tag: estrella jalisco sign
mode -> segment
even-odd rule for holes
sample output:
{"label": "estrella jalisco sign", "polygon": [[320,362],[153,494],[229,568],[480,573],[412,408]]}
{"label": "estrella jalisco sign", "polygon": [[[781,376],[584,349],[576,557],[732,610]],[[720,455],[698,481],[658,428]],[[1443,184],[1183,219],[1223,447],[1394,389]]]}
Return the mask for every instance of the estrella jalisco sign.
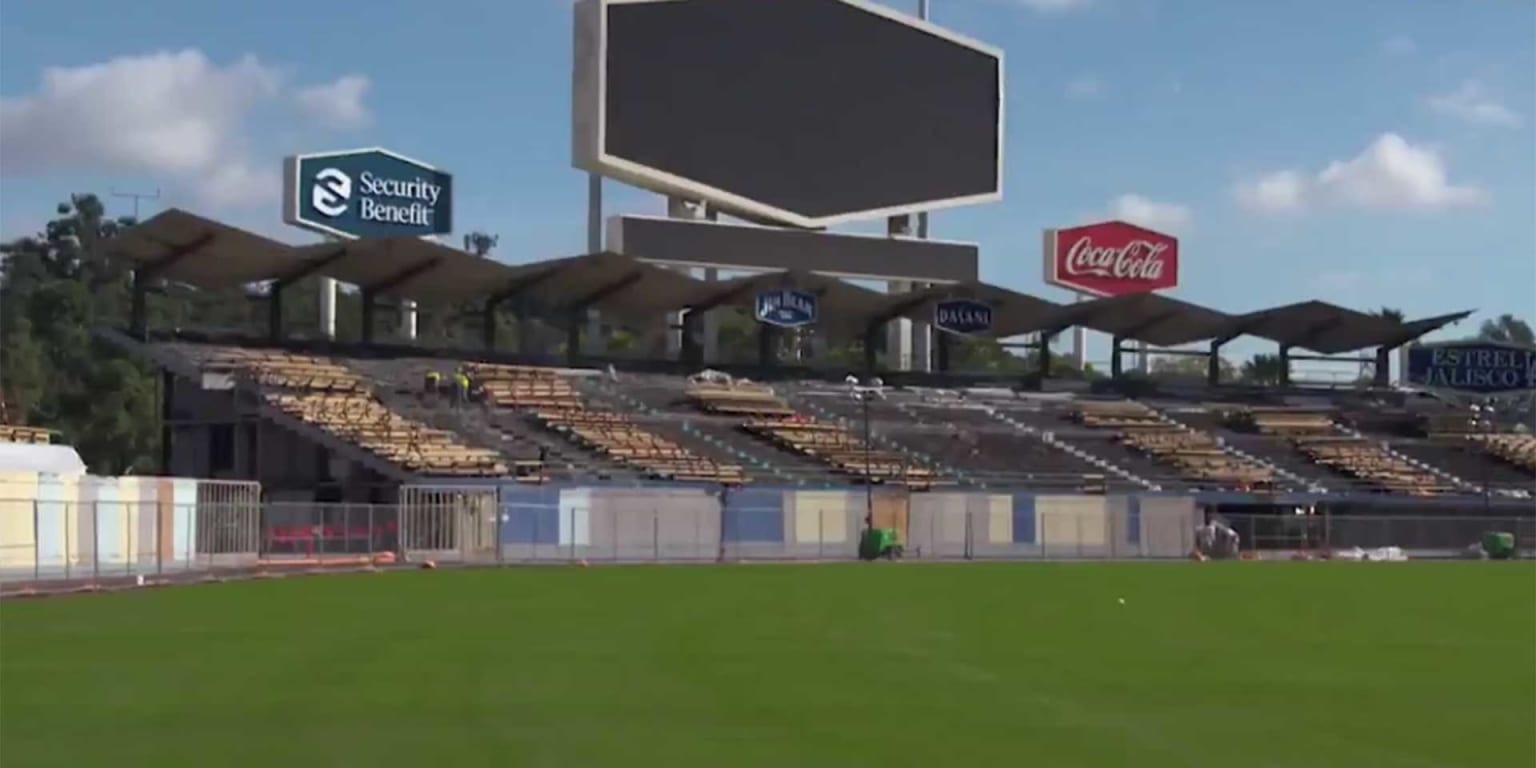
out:
{"label": "estrella jalisco sign", "polygon": [[1464,341],[1428,344],[1408,348],[1407,377],[1409,383],[1427,389],[1491,396],[1536,390],[1536,349],[1511,344],[1483,341]]}
{"label": "estrella jalisco sign", "polygon": [[993,323],[993,308],[984,302],[968,299],[954,299],[937,302],[934,307],[934,326],[942,331],[960,335],[983,333],[991,330]]}
{"label": "estrella jalisco sign", "polygon": [[761,292],[756,295],[755,308],[755,317],[759,322],[780,327],[790,328],[806,326],[815,323],[817,316],[817,297],[809,292],[786,288]]}
{"label": "estrella jalisco sign", "polygon": [[380,147],[355,150],[295,155],[284,159],[284,221],[290,224],[343,238],[440,235],[452,232],[452,175],[431,166]]}

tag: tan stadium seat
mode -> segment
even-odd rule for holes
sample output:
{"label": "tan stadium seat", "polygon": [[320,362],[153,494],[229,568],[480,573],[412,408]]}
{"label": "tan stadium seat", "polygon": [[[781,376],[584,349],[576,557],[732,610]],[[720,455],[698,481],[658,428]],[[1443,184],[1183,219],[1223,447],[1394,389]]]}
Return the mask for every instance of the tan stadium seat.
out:
{"label": "tan stadium seat", "polygon": [[589,449],[607,456],[621,464],[633,467],[647,474],[663,479],[740,484],[748,481],[743,469],[737,465],[718,462],[698,455],[678,444],[647,431],[625,414],[586,408],[578,399],[574,406],[537,409],[533,416],[547,428],[563,434],[569,439]]}
{"label": "tan stadium seat", "polygon": [[450,433],[397,414],[375,398],[367,381],[344,365],[326,358],[281,351],[220,348],[210,358],[207,367],[228,369],[247,376],[261,388],[267,401],[286,413],[371,452],[413,473],[456,476],[502,476],[509,471],[498,452],[463,445]]}
{"label": "tan stadium seat", "polygon": [[706,413],[746,419],[737,427],[783,449],[826,464],[838,472],[866,482],[901,484],[915,490],[929,489],[941,481],[928,468],[913,464],[901,455],[869,446],[842,426],[816,421],[800,414],[776,395],[770,387],[753,382],[715,382],[695,381],[689,383],[685,393],[695,407]]}
{"label": "tan stadium seat", "polygon": [[1272,487],[1276,479],[1270,467],[1228,452],[1213,435],[1164,418],[1158,411],[1144,404],[1133,401],[1088,401],[1079,402],[1071,418],[1088,427],[1116,430],[1121,443],[1175,470],[1180,477],[1190,481],[1240,489],[1259,489]]}
{"label": "tan stadium seat", "polygon": [[1483,433],[1481,434],[1470,434],[1465,437],[1476,443],[1486,452],[1518,468],[1531,472],[1536,473],[1536,436],[1528,434],[1504,433]]}
{"label": "tan stadium seat", "polygon": [[52,440],[52,432],[42,428],[16,425],[0,424],[0,442],[42,444],[49,444]]}

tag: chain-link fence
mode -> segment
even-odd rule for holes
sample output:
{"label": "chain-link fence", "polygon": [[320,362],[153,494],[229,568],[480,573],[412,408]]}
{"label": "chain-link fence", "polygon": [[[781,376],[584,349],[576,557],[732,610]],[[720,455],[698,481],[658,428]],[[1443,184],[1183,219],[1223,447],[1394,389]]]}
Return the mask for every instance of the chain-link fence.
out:
{"label": "chain-link fence", "polygon": [[261,507],[248,504],[186,504],[111,502],[83,503],[35,501],[0,506],[0,581],[100,579],[121,576],[161,574],[244,566],[254,562],[261,551]]}
{"label": "chain-link fence", "polygon": [[1464,554],[1488,532],[1506,532],[1514,535],[1520,553],[1536,553],[1536,516],[1437,515],[1342,515],[1320,514],[1292,515],[1260,515],[1224,514],[1223,519],[1240,534],[1244,549],[1312,551],[1320,550],[1373,549],[1396,547],[1421,557],[1454,557]]}

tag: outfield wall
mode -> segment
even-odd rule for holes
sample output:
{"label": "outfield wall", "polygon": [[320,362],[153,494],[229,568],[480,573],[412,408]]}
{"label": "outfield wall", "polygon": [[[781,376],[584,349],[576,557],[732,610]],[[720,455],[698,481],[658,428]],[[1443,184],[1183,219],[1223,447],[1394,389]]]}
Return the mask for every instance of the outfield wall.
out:
{"label": "outfield wall", "polygon": [[808,490],[794,487],[747,486],[722,495],[717,488],[681,486],[533,486],[507,482],[496,486],[418,486],[402,492],[402,548],[462,560],[537,561],[541,560],[666,561],[733,559],[854,559],[866,515],[872,515],[876,526],[898,529],[911,559],[987,558],[1173,558],[1187,555],[1200,514],[1192,496],[1111,496],[946,492],[908,493],[902,490],[853,488]]}
{"label": "outfield wall", "polygon": [[908,493],[901,489],[747,486],[722,494],[719,488],[676,484],[622,485],[528,485],[509,481],[402,487],[399,505],[262,503],[256,484],[164,478],[108,478],[0,472],[0,582],[83,580],[351,560],[385,551],[412,559],[485,564],[587,560],[595,562],[673,562],[731,560],[854,560],[867,513],[877,526],[897,528],[910,559],[1177,558],[1189,552],[1200,512],[1192,496],[1095,496],[969,492]]}

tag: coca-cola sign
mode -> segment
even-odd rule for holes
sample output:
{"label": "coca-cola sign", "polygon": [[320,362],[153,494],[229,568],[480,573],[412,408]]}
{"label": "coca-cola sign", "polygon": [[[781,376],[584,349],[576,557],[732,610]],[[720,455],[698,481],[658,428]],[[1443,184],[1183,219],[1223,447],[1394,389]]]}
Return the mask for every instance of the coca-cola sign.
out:
{"label": "coca-cola sign", "polygon": [[1176,237],[1120,221],[1110,221],[1076,227],[1046,230],[1044,246],[1045,281],[1049,283],[1087,294],[1109,296],[1161,290],[1175,287],[1178,282],[1178,241]]}

